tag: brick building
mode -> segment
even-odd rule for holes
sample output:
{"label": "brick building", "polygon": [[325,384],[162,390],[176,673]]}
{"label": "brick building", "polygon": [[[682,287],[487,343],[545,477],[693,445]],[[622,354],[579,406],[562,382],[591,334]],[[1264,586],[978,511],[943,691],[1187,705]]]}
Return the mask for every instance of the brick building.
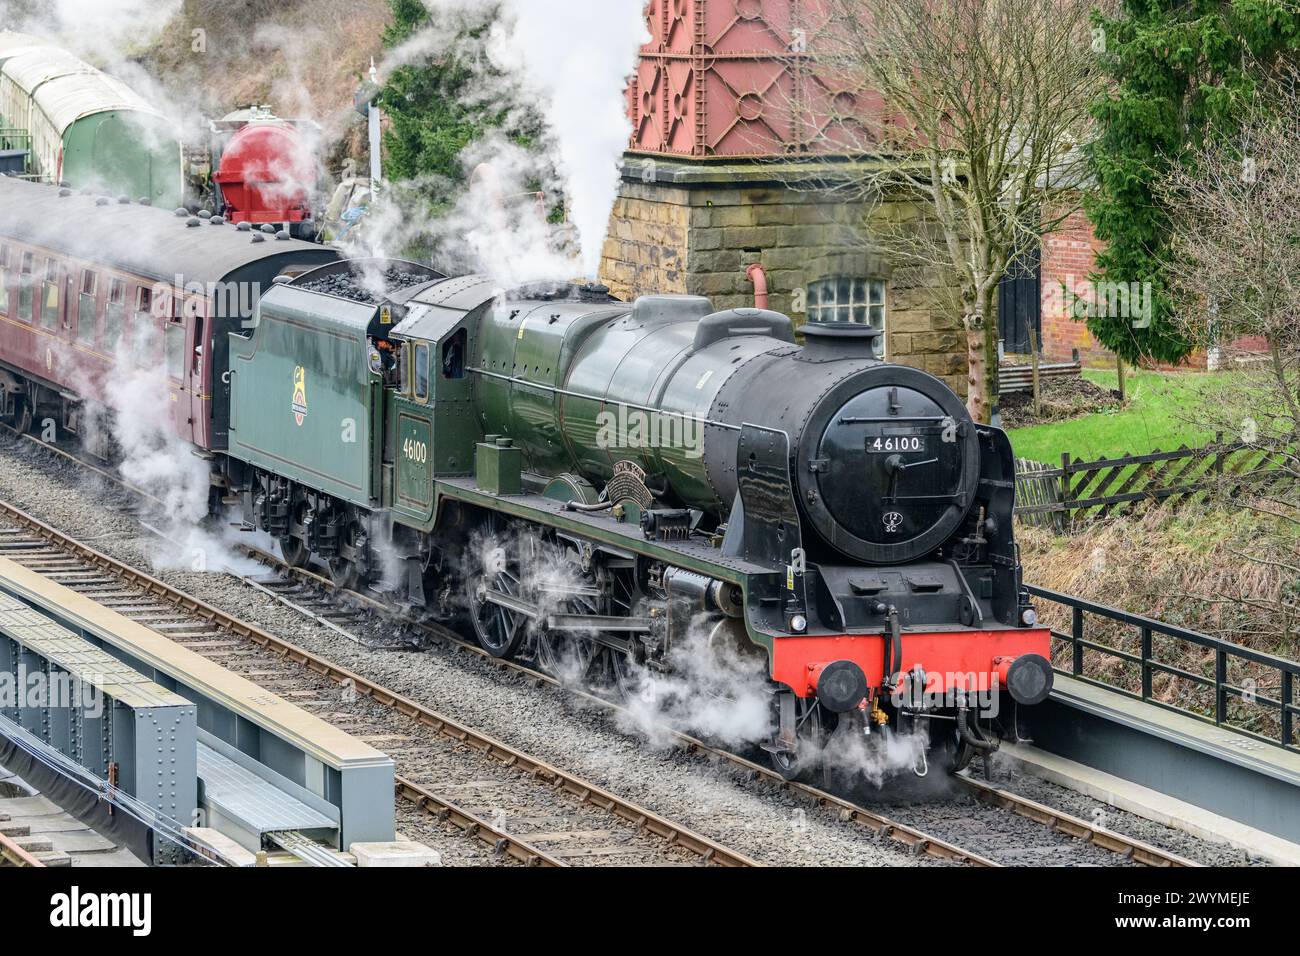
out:
{"label": "brick building", "polygon": [[1030,353],[1031,328],[1039,343],[1041,357],[1048,362],[1070,362],[1076,354],[1085,365],[1111,365],[1115,356],[1093,339],[1084,321],[1073,316],[1079,301],[1092,302],[1091,278],[1096,267],[1096,256],[1102,245],[1093,233],[1092,226],[1083,212],[1077,209],[1008,270],[998,294],[999,333],[1005,353],[1013,358]]}
{"label": "brick building", "polygon": [[[883,232],[918,220],[916,206],[895,201],[868,205],[846,199],[834,190],[854,167],[829,158],[859,137],[846,118],[872,109],[871,97],[820,75],[814,56],[800,51],[798,20],[816,16],[819,0],[649,0],[646,19],[651,35],[628,93],[628,111],[634,128],[601,265],[601,277],[616,295],[628,298],[653,291],[707,295],[719,309],[755,303],[755,276],[767,287],[769,305],[802,323],[840,317],[870,323],[883,330],[887,358],[943,376],[960,395],[966,392],[966,352],[956,295],[933,271],[889,261],[878,241]],[[1114,358],[1073,314],[1080,299],[1093,300],[1092,278],[1100,245],[1085,215],[1077,210],[1010,269],[996,297],[998,332],[1006,355],[1026,355],[1035,337],[1046,361],[1069,361],[1077,354],[1085,365],[1113,365]]]}

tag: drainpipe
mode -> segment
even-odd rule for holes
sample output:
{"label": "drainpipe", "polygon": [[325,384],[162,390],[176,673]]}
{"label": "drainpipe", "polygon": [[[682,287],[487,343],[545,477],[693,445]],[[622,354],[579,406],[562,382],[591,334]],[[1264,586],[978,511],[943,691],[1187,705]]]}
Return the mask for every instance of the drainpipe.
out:
{"label": "drainpipe", "polygon": [[753,284],[754,288],[754,308],[766,310],[769,306],[767,278],[763,266],[759,263],[752,263],[746,269],[746,275]]}

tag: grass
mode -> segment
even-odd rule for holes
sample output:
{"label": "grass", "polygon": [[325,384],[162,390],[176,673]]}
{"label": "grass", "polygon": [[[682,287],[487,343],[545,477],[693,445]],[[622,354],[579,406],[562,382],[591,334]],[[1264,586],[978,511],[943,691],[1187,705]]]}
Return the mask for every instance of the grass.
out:
{"label": "grass", "polygon": [[[1011,430],[1009,434],[1016,455],[1051,464],[1059,463],[1062,451],[1085,460],[1176,449],[1183,444],[1193,447],[1214,440],[1213,430],[1195,423],[1199,412],[1215,389],[1224,387],[1230,373],[1174,372],[1139,371],[1128,374],[1128,402],[1123,406],[1069,420]],[[1112,390],[1117,387],[1117,373],[1107,370],[1084,370],[1083,377]]]}

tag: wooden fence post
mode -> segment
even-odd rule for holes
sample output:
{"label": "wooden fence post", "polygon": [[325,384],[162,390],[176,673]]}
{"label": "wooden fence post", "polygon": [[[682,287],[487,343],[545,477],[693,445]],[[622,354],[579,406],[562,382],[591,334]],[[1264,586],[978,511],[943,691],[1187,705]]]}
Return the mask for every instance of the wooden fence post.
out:
{"label": "wooden fence post", "polygon": [[1062,470],[1061,481],[1061,500],[1063,508],[1062,513],[1064,521],[1068,524],[1072,516],[1070,510],[1070,465],[1071,457],[1068,452],[1061,452],[1061,466]]}

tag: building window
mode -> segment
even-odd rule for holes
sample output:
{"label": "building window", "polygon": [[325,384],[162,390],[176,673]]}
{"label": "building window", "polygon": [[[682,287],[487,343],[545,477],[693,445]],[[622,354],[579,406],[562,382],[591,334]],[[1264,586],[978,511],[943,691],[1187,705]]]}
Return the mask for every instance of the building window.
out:
{"label": "building window", "polygon": [[885,325],[885,282],[878,280],[839,277],[820,280],[809,284],[807,298],[807,318],[809,322],[827,322],[836,321],[868,324],[884,332]]}

